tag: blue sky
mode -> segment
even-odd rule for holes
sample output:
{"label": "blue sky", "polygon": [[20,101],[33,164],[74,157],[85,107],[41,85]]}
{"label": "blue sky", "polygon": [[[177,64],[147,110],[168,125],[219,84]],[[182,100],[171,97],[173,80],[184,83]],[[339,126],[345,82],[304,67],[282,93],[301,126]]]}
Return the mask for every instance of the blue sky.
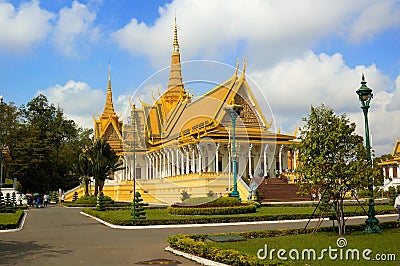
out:
{"label": "blue sky", "polygon": [[[246,57],[246,75],[263,99],[260,104],[267,114],[267,120],[273,120],[275,129],[280,128],[283,132],[292,133],[297,125],[302,126],[301,118],[308,114],[310,106],[323,103],[335,109],[336,113],[346,113],[352,121],[357,122],[357,133],[364,135],[362,115],[355,91],[360,86],[361,72],[365,73],[368,84],[375,92],[370,111],[370,121],[374,148],[377,154],[391,153],[395,139],[399,139],[400,108],[400,1],[370,0],[359,1],[311,0],[260,1],[224,0],[189,1],[107,0],[68,1],[64,0],[10,1],[0,1],[0,92],[6,102],[14,102],[17,106],[26,103],[39,93],[45,94],[53,103],[62,107],[68,117],[85,127],[92,127],[92,117],[103,110],[107,79],[108,66],[110,61],[114,102],[119,113],[123,113],[127,105],[127,98],[139,90],[143,101],[151,102],[151,94],[164,89],[168,70],[159,71],[169,66],[172,46],[174,18],[176,13],[182,61],[188,62],[183,69],[184,80],[197,96],[209,89],[203,85],[227,80],[233,73],[232,67],[239,61],[241,70]],[[201,85],[194,80],[209,80]]]}

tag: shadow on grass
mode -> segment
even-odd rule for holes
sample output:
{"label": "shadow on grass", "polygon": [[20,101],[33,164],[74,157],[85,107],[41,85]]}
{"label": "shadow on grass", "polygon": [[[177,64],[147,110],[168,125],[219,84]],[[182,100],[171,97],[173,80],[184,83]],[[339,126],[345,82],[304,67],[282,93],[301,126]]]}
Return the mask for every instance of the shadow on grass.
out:
{"label": "shadow on grass", "polygon": [[31,262],[37,258],[42,257],[53,257],[58,256],[64,254],[68,254],[72,252],[72,250],[62,250],[50,245],[43,244],[39,244],[35,241],[30,241],[26,242],[20,241],[6,241],[0,240],[0,253],[1,255],[0,264],[12,265],[26,261],[27,262]]}

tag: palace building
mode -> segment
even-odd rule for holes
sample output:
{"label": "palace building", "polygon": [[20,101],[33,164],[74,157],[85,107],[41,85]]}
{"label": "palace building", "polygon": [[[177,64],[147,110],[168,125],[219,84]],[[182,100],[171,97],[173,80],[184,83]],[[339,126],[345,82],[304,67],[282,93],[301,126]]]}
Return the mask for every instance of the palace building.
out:
{"label": "palace building", "polygon": [[[224,195],[233,189],[233,155],[237,158],[238,190],[242,199],[248,199],[264,178],[284,177],[294,183],[294,177],[291,173],[296,164],[296,155],[293,146],[296,136],[271,131],[272,117],[265,117],[246,79],[246,61],[240,71],[238,64],[230,77],[198,98],[194,98],[185,85],[183,77],[177,27],[175,19],[171,61],[168,84],[163,93],[153,98],[153,102],[149,103],[137,98],[140,105],[131,105],[130,117],[122,122],[115,112],[112,99],[111,75],[109,70],[106,100],[103,113],[94,119],[94,128],[95,138],[101,137],[106,139],[124,162],[125,169],[113,174],[112,179],[105,182],[103,192],[115,200],[131,202],[133,193],[133,180],[136,180],[135,189],[140,192],[145,202],[164,203],[180,202],[181,192],[185,191],[192,197],[203,197],[209,194]],[[234,131],[229,112],[234,106],[240,107]],[[83,195],[83,188],[78,188],[66,194],[66,200],[76,191]],[[236,143],[236,153],[232,153],[233,138]]]}
{"label": "palace building", "polygon": [[386,192],[391,186],[396,187],[400,185],[400,169],[399,171],[400,165],[400,140],[396,140],[396,142],[393,149],[392,155],[392,159],[380,162],[379,165],[383,167],[383,171],[384,179],[383,188]]}

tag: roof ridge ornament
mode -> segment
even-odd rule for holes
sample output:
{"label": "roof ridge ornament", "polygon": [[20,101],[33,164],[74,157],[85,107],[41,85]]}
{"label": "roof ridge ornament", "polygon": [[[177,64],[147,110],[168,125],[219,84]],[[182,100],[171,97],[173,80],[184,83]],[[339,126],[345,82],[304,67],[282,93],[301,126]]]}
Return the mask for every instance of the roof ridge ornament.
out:
{"label": "roof ridge ornament", "polygon": [[175,13],[174,24],[174,34],[173,47],[173,51],[175,52],[179,52],[179,46],[177,32],[177,24],[176,15]]}

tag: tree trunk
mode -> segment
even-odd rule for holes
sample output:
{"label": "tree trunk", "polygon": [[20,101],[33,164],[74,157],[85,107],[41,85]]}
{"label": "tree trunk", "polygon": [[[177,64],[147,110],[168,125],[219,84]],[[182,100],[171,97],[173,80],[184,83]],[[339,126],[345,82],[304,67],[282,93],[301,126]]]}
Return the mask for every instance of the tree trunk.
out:
{"label": "tree trunk", "polygon": [[337,223],[338,223],[338,234],[339,236],[343,236],[345,233],[345,223],[344,210],[343,201],[343,197],[339,197],[338,199],[335,199],[336,206],[335,207]]}
{"label": "tree trunk", "polygon": [[97,196],[98,194],[98,181],[96,177],[95,180],[95,190],[94,195]]}
{"label": "tree trunk", "polygon": [[85,183],[84,181],[85,185],[85,196],[88,196],[89,194],[89,184],[90,180],[89,177],[86,176],[85,179]]}

